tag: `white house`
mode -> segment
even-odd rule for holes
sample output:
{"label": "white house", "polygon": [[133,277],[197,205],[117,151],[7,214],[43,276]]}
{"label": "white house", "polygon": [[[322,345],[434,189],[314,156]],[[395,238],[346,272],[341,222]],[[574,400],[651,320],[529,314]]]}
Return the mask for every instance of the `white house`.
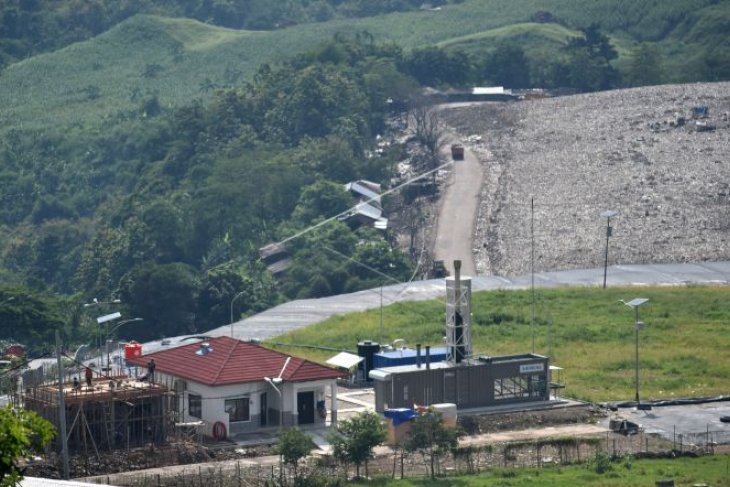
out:
{"label": "white house", "polygon": [[[127,361],[130,365],[146,367],[152,359],[155,363],[154,381],[172,383],[179,396],[180,422],[204,421],[206,434],[221,439],[227,436],[272,427],[325,423],[327,415],[325,399],[327,387],[332,398],[336,398],[337,390],[336,379],[345,374],[332,368],[266,348],[256,344],[223,336],[150,354]],[[336,422],[337,412],[336,405],[337,401],[333,399],[330,414],[331,423]]]}

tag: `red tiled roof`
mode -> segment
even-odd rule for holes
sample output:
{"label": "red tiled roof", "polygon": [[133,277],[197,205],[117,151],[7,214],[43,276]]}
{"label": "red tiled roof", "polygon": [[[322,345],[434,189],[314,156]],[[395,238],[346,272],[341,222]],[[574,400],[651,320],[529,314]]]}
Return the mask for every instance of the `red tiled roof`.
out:
{"label": "red tiled roof", "polygon": [[[195,354],[202,347],[200,342],[153,353],[126,361],[130,364],[144,368],[152,357],[157,365],[155,371],[213,386],[262,381],[266,377],[273,378],[278,377],[289,355],[254,344],[223,336],[206,340],[212,351],[204,355]],[[334,369],[297,357],[292,357],[281,377],[284,381],[291,382],[313,381],[323,379],[333,379],[342,377],[342,373]]]}

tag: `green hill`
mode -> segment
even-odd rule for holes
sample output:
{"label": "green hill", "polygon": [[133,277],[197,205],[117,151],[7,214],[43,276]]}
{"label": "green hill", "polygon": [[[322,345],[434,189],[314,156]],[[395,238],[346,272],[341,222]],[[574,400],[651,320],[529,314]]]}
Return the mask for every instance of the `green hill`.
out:
{"label": "green hill", "polygon": [[[77,43],[55,52],[36,56],[8,67],[0,77],[0,128],[32,128],[69,123],[82,125],[129,111],[141,110],[145,99],[155,95],[163,107],[184,104],[195,98],[206,98],[215,88],[236,85],[248,80],[261,64],[288,58],[332,37],[337,32],[368,31],[376,42],[393,42],[407,49],[431,45],[475,53],[505,39],[517,41],[536,57],[554,55],[566,39],[577,34],[574,28],[596,22],[610,35],[620,54],[617,66],[625,65],[636,42],[656,42],[664,56],[667,81],[696,81],[701,76],[691,68],[708,50],[721,60],[729,48],[726,34],[730,20],[730,4],[703,0],[672,2],[671,6],[655,2],[617,2],[605,0],[540,2],[527,0],[506,4],[498,0],[472,0],[431,11],[420,11],[299,25],[284,29],[262,32],[232,30],[208,25],[192,20],[140,15],[124,21],[108,31],[88,41]],[[539,12],[555,21],[547,23],[530,22]]]}

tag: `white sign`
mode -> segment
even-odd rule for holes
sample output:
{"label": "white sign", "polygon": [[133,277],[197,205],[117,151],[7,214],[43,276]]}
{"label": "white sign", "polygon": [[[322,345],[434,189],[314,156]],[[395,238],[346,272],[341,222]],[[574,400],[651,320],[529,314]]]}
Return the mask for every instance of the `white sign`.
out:
{"label": "white sign", "polygon": [[544,363],[532,363],[534,364],[529,364],[521,365],[520,368],[520,372],[521,374],[525,374],[544,371]]}
{"label": "white sign", "polygon": [[112,320],[117,319],[121,317],[121,313],[120,312],[116,312],[107,315],[101,316],[97,318],[97,322],[98,324],[102,324]]}

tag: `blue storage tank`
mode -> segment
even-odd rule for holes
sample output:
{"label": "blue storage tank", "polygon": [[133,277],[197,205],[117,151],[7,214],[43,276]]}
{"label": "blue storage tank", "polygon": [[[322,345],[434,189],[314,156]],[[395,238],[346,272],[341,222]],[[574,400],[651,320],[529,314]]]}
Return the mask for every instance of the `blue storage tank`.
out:
{"label": "blue storage tank", "polygon": [[[399,350],[376,353],[373,358],[373,364],[374,368],[379,368],[406,365],[415,365],[417,361],[417,351],[409,348],[405,348]],[[447,347],[436,347],[430,350],[430,363],[445,361],[447,357]],[[425,350],[421,349],[421,363],[424,368],[426,361]]]}

